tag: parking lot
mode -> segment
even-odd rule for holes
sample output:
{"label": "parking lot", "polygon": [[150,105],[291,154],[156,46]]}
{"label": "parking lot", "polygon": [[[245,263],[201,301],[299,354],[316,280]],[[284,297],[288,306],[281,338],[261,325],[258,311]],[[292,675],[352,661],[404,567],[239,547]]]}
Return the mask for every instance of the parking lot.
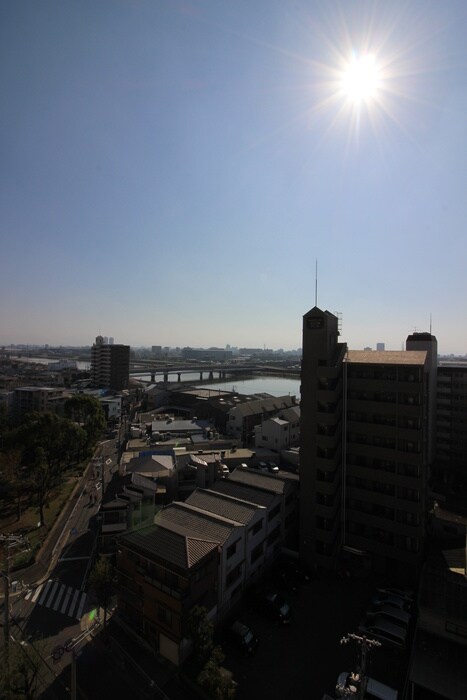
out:
{"label": "parking lot", "polygon": [[[259,639],[257,651],[251,658],[228,645],[223,646],[226,657],[224,665],[231,670],[238,685],[238,700],[255,700],[259,698],[286,698],[314,700],[321,700],[324,692],[333,696],[338,674],[342,671],[350,671],[355,669],[358,650],[354,643],[340,645],[341,638],[349,632],[356,632],[370,600],[375,584],[367,579],[344,580],[328,575],[320,575],[287,596],[292,608],[291,624],[283,625],[266,617],[252,605],[245,605],[237,617],[250,626]],[[406,657],[382,648],[371,652],[367,674],[397,689],[401,690],[405,677]]]}

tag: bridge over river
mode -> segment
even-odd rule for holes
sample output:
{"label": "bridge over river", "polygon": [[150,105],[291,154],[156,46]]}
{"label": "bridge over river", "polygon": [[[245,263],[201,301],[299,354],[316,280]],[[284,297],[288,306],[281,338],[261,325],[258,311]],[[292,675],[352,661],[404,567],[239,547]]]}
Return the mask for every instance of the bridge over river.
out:
{"label": "bridge over river", "polygon": [[[242,364],[188,363],[153,367],[154,363],[138,361],[131,364],[130,373],[133,378],[150,375],[151,384],[158,381],[169,382],[169,376],[176,376],[178,382],[187,381],[193,381],[192,377],[186,376],[199,373],[199,381],[223,380],[232,377],[237,378],[241,377],[262,376],[268,375],[282,377],[300,377],[300,365],[282,366],[278,364]],[[185,374],[186,379],[182,379]]]}

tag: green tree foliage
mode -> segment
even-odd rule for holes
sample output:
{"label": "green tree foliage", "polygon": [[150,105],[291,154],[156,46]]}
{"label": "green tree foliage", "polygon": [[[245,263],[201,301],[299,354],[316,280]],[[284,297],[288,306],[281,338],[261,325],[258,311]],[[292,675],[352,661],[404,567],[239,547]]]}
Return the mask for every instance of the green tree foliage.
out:
{"label": "green tree foliage", "polygon": [[187,632],[193,643],[194,660],[200,670],[197,676],[197,683],[207,694],[211,698],[215,700],[232,700],[235,696],[236,684],[232,681],[231,674],[222,669],[221,665],[225,658],[221,646],[215,646],[213,641],[214,631],[214,626],[207,616],[207,609],[196,605],[191,611],[187,623]]}
{"label": "green tree foliage", "polygon": [[37,447],[35,453],[35,459],[30,472],[31,484],[36,497],[39,510],[40,522],[41,527],[45,524],[44,508],[48,505],[51,492],[54,487],[59,483],[61,475],[60,471],[56,466],[52,465],[48,462],[44,448]]}
{"label": "green tree foliage", "polygon": [[109,558],[105,557],[99,557],[94,566],[89,579],[90,584],[94,591],[98,603],[104,610],[104,632],[107,624],[107,612],[115,587],[115,570]]}
{"label": "green tree foliage", "polygon": [[22,453],[21,449],[17,448],[0,453],[0,486],[1,492],[11,501],[16,500],[16,516],[17,520],[21,519],[23,498],[26,496],[29,489],[28,481],[23,468],[21,467],[22,461]]}
{"label": "green tree foliage", "polygon": [[66,416],[80,425],[85,430],[87,437],[87,443],[88,447],[96,442],[105,426],[105,416],[101,404],[95,397],[82,394],[77,394],[67,400],[65,404],[65,412]]}
{"label": "green tree foliage", "polygon": [[206,607],[196,606],[191,611],[188,620],[188,634],[193,643],[193,650],[196,662],[201,666],[209,659],[214,646],[213,641],[214,628],[212,622],[208,619]]}
{"label": "green tree foliage", "polygon": [[236,684],[232,679],[231,674],[221,667],[225,657],[221,648],[217,646],[212,649],[211,654],[198,676],[197,681],[198,685],[206,692],[209,697],[215,700],[232,700],[236,694]]}
{"label": "green tree foliage", "polygon": [[[0,403],[0,434],[4,440],[5,434],[9,429],[8,412],[6,404],[3,402]],[[0,448],[1,450],[1,445]]]}
{"label": "green tree foliage", "polygon": [[10,643],[7,660],[5,647],[0,654],[0,697],[4,700],[36,700],[41,694],[47,675],[42,653],[39,643],[30,644],[23,646],[18,643]]}
{"label": "green tree foliage", "polygon": [[51,412],[29,414],[17,433],[16,444],[23,447],[23,460],[26,465],[34,463],[36,455],[36,448],[41,447],[44,451],[49,465],[58,465],[65,462],[65,466],[73,459],[78,461],[82,455],[83,450],[87,445],[87,436],[84,430],[68,419]]}

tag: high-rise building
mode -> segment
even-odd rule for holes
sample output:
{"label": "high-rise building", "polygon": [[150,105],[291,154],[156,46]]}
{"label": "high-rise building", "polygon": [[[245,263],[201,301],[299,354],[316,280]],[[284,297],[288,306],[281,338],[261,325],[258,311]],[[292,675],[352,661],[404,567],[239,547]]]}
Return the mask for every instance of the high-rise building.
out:
{"label": "high-rise building", "polygon": [[379,351],[384,351],[385,349],[385,343],[383,342],[378,342],[376,345],[376,350]]}
{"label": "high-rise building", "polygon": [[301,522],[300,558],[306,565],[337,569],[349,558],[362,563],[381,573],[415,577],[423,554],[429,455],[427,435],[429,422],[429,383],[430,365],[427,349],[400,351],[350,351],[345,343],[339,342],[338,318],[314,306],[303,318],[303,349],[301,391],[301,454],[300,458]]}
{"label": "high-rise building", "polygon": [[118,391],[128,388],[129,376],[130,346],[118,344],[105,344],[103,336],[97,336],[94,344],[91,349],[91,381],[93,386]]}
{"label": "high-rise building", "polygon": [[437,411],[436,434],[436,460],[435,464],[437,481],[447,484],[458,494],[467,492],[467,464],[466,460],[467,450],[467,363],[448,361],[440,361],[437,373]]}

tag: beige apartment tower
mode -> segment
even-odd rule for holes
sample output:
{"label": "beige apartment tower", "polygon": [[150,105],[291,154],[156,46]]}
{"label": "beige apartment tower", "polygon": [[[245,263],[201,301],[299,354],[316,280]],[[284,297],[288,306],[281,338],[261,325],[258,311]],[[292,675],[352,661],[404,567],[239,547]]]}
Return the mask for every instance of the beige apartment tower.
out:
{"label": "beige apartment tower", "polygon": [[336,569],[346,566],[364,566],[394,579],[415,579],[423,556],[429,452],[428,444],[430,368],[427,350],[389,351],[349,351],[345,343],[339,342],[337,316],[314,307],[303,319],[303,335],[300,480],[301,558],[306,566]]}
{"label": "beige apartment tower", "polygon": [[91,382],[94,387],[116,391],[120,391],[128,388],[129,376],[130,346],[118,344],[106,344],[102,336],[97,336],[96,341],[91,349]]}

